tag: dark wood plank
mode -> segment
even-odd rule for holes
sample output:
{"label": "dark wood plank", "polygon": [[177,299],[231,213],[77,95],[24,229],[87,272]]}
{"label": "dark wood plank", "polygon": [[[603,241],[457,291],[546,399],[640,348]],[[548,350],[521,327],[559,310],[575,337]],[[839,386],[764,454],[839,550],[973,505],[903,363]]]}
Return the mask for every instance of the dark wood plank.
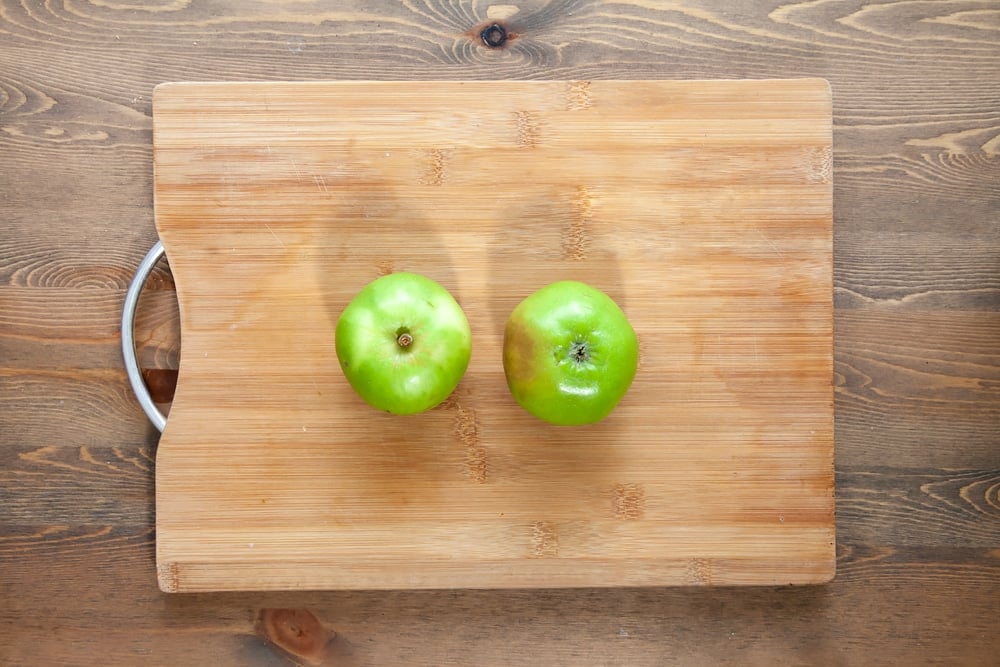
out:
{"label": "dark wood plank", "polygon": [[[155,460],[155,446],[150,445],[111,447],[101,446],[29,445],[8,445],[0,447],[0,501],[4,508],[5,536],[11,538],[16,526],[28,526],[33,531],[49,526],[68,530],[70,526],[81,526],[98,524],[146,530],[153,524],[153,476]],[[50,535],[39,535],[39,543],[43,545]],[[57,531],[51,538],[61,539]]]}
{"label": "dark wood plank", "polygon": [[0,368],[0,447],[30,443],[54,443],[58,446],[117,444],[137,441],[151,442],[155,431],[140,408],[128,384],[124,369],[79,369],[69,368],[32,370]]}
{"label": "dark wood plank", "polygon": [[[326,632],[332,641],[319,654],[325,664],[381,664],[466,665],[472,651],[476,665],[536,664],[594,664],[649,665],[673,664],[951,664],[990,665],[1000,645],[995,629],[995,596],[1000,593],[1000,557],[995,550],[947,547],[932,549],[890,548],[861,544],[841,546],[839,578],[829,586],[797,588],[697,589],[666,588],[599,590],[328,592],[254,593],[164,596],[142,585],[153,578],[152,534],[91,529],[62,533],[56,547],[11,560],[9,548],[0,552],[0,565],[14,568],[16,585],[9,587],[5,614],[22,619],[16,635],[0,646],[13,662],[74,663],[100,650],[103,665],[132,664],[138,656],[154,665],[209,660],[221,665],[274,664],[286,653],[260,638],[259,615],[267,609],[299,609],[309,632]],[[71,599],[62,594],[66,581],[76,581],[80,570],[90,573]],[[34,567],[46,570],[46,579],[29,583]]]}
{"label": "dark wood plank", "polygon": [[886,467],[871,469],[840,469],[836,481],[838,528],[838,538],[849,543],[858,543],[934,547],[994,547],[1000,543],[1000,467],[993,470],[911,470]]}
{"label": "dark wood plank", "polygon": [[944,312],[838,311],[835,318],[836,437],[838,464],[877,465],[999,468],[1000,460],[1000,358],[1000,312]]}
{"label": "dark wood plank", "polygon": [[[120,325],[125,294],[119,290],[71,288],[8,288],[3,288],[3,308],[0,312],[0,358],[9,368],[44,369],[73,368],[121,368],[122,364]],[[142,368],[176,369],[179,365],[180,345],[180,332],[177,302],[173,290],[158,289],[151,283],[149,289],[143,291],[137,304],[134,331],[138,361]]]}
{"label": "dark wood plank", "polygon": [[[886,232],[897,226],[894,220],[886,220],[882,230],[852,232],[838,229],[835,243],[839,257],[835,269],[835,304],[838,309],[872,310],[886,308],[888,312],[911,311],[968,311],[995,312],[1000,310],[1000,262],[996,250],[997,241],[984,243],[994,232],[986,228],[996,219],[985,212],[974,219],[982,227],[963,239],[955,229],[943,231]],[[953,214],[938,218],[940,226],[957,225],[966,220]],[[896,220],[907,215],[905,207],[896,207]],[[968,212],[968,207],[958,202],[951,202],[953,208]],[[1000,201],[981,207],[1000,210]],[[885,214],[873,214],[873,218],[886,218]]]}

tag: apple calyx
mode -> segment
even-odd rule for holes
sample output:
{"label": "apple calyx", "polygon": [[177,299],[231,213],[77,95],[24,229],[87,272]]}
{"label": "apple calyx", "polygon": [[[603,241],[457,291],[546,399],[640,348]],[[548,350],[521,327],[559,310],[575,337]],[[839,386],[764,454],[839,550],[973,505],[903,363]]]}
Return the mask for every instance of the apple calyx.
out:
{"label": "apple calyx", "polygon": [[570,345],[569,354],[569,358],[578,365],[588,362],[591,356],[588,344],[583,341],[576,341]]}

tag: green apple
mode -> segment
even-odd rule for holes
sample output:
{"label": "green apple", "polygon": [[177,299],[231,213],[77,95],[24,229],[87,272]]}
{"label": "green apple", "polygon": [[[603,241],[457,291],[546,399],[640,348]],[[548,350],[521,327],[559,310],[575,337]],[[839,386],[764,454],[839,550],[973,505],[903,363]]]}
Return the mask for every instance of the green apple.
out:
{"label": "green apple", "polygon": [[636,373],[638,361],[638,340],[629,320],[613,299],[598,289],[577,281],[561,281],[546,286],[524,299],[510,315],[505,330],[503,348],[503,364],[508,386],[515,400],[531,414],[550,423],[560,425],[578,425],[596,423],[610,414],[629,389]]}
{"label": "green apple", "polygon": [[370,406],[395,414],[413,414],[425,411],[439,404],[452,393],[467,369],[471,353],[471,329],[462,308],[443,286],[422,275],[401,272],[386,275],[366,285],[345,308],[338,319],[335,335],[335,346],[340,366],[350,385]]}

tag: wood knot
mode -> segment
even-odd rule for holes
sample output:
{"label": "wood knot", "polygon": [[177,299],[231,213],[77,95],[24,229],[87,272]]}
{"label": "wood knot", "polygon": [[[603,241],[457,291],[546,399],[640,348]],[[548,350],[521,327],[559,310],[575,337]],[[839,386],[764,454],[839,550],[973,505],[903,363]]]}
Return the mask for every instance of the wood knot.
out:
{"label": "wood knot", "polygon": [[811,184],[823,184],[831,182],[833,154],[832,150],[828,145],[820,148],[816,148],[806,149],[804,155],[807,182]]}
{"label": "wood knot", "polygon": [[481,447],[467,447],[466,452],[465,461],[469,477],[478,484],[485,484],[488,480],[488,458],[487,451]]}
{"label": "wood knot", "polygon": [[425,185],[438,186],[442,185],[445,179],[446,163],[449,156],[445,150],[437,148],[429,150],[426,154],[427,158],[426,171],[420,182]]}
{"label": "wood knot", "polygon": [[463,407],[459,404],[456,404],[456,412],[454,421],[453,430],[457,438],[465,445],[469,447],[478,445],[479,441],[478,423],[475,410]]}
{"label": "wood knot", "polygon": [[465,463],[468,476],[477,483],[484,484],[488,481],[488,473],[489,467],[487,450],[479,445],[480,440],[478,419],[474,409],[466,408],[455,402],[455,416],[453,424],[453,431],[456,437],[466,447]]}
{"label": "wood knot", "polygon": [[512,6],[500,6],[501,11],[494,11],[492,16],[488,14],[488,21],[476,24],[464,32],[463,36],[475,43],[479,43],[488,49],[499,52],[510,48],[513,41],[517,39],[520,35],[509,27],[505,20],[517,12],[519,8]]}
{"label": "wood knot", "polygon": [[613,488],[613,511],[616,518],[624,520],[638,520],[644,515],[644,489],[640,485],[633,483],[618,483]]}
{"label": "wood knot", "polygon": [[507,42],[508,36],[507,31],[500,23],[494,22],[483,28],[480,33],[480,37],[485,46],[492,48],[497,48],[501,47]]}
{"label": "wood knot", "polygon": [[526,148],[534,148],[539,143],[540,135],[540,129],[538,120],[535,114],[529,111],[524,110],[515,112],[516,138],[516,143],[520,146]]}
{"label": "wood knot", "polygon": [[157,565],[157,572],[159,588],[162,592],[169,593],[179,592],[179,583],[178,568],[175,562],[162,563]]}
{"label": "wood knot", "polygon": [[566,95],[567,109],[573,111],[584,110],[590,108],[593,104],[590,89],[590,81],[572,81],[567,86]]}
{"label": "wood knot", "polygon": [[713,584],[712,566],[709,560],[701,558],[696,558],[689,561],[686,573],[686,578],[688,583],[708,586]]}
{"label": "wood knot", "polygon": [[558,556],[559,548],[559,542],[558,533],[555,526],[551,522],[540,521],[532,524],[531,545],[532,552],[530,557],[535,558],[550,558]]}
{"label": "wood knot", "polygon": [[315,665],[321,664],[326,657],[328,645],[337,633],[327,630],[313,613],[305,609],[262,609],[259,613],[257,621],[257,633],[264,639],[293,657]]}
{"label": "wood knot", "polygon": [[593,198],[588,187],[582,185],[577,187],[574,203],[575,209],[564,226],[561,239],[563,258],[571,260],[580,260],[585,259],[588,253],[590,244],[590,230],[593,219]]}

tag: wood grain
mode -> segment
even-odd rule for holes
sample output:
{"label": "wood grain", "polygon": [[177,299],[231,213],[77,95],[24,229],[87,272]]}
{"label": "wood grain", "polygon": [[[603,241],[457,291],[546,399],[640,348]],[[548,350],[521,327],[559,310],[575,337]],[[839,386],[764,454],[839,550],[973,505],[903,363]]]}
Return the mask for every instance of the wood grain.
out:
{"label": "wood grain", "polygon": [[[121,350],[120,327],[124,294],[117,290],[74,288],[51,288],[41,289],[14,287],[4,291],[4,307],[0,314],[0,356],[10,368],[107,368],[121,366]],[[180,332],[176,294],[171,290],[146,289],[141,296],[137,306],[134,330],[138,360],[143,367],[158,369],[175,369],[179,366]]]}
{"label": "wood grain", "polygon": [[[144,529],[152,522],[154,509],[152,499],[155,450],[148,447],[67,446],[50,444],[31,446],[4,446],[0,451],[0,477],[4,490],[5,517],[9,530],[16,526],[36,528],[45,525],[61,525],[60,531],[81,524],[136,527]],[[42,544],[50,538],[44,533],[37,536]],[[91,498],[92,502],[80,504],[80,497]]]}
{"label": "wood grain", "polygon": [[838,311],[835,323],[835,341],[837,437],[839,461],[877,467],[888,463],[905,468],[927,465],[943,468],[973,466],[988,470],[1000,469],[997,429],[998,388],[996,378],[1000,348],[999,321],[997,312],[913,311],[884,308],[878,311]]}
{"label": "wood grain", "polygon": [[[184,354],[171,420],[157,451],[157,560],[164,591],[323,588],[606,586],[611,585],[817,583],[833,576],[830,90],[822,80],[714,82],[573,82],[443,83],[169,84],[156,90],[154,128],[156,219],[178,286]],[[548,429],[514,405],[500,376],[500,334],[510,308],[539,286],[570,277],[593,284],[621,302],[643,344],[640,373],[611,419],[590,429]],[[385,418],[363,404],[341,377],[331,340],[338,312],[387,265],[436,278],[462,302],[472,327],[475,355],[451,408],[411,419]],[[233,466],[234,446],[249,463]],[[681,400],[685,410],[671,414],[667,405]]]}
{"label": "wood grain", "polygon": [[[993,665],[1000,648],[994,515],[974,521],[970,504],[986,508],[985,482],[1000,469],[1000,448],[989,391],[997,350],[997,246],[1000,35],[989,3],[843,2],[742,3],[560,2],[524,4],[507,20],[523,37],[495,52],[470,41],[469,30],[490,18],[489,2],[235,2],[65,3],[0,0],[0,315],[0,365],[9,371],[0,380],[0,595],[0,663],[17,664],[150,664],[284,665],[290,658],[257,634],[260,609],[307,609],[336,636],[325,657],[327,664],[604,664],[608,665],[937,664]],[[162,597],[155,588],[152,524],[152,480],[123,459],[151,456],[158,439],[126,390],[113,335],[119,301],[137,263],[153,242],[151,100],[154,85],[169,80],[751,78],[826,77],[834,89],[834,172],[838,481],[838,578],[826,588],[754,589],[231,594]],[[180,344],[168,329],[158,325],[147,362],[170,366]],[[20,315],[43,318],[59,335],[14,323],[5,313],[16,298]],[[46,313],[22,304],[32,295],[9,288],[69,289],[65,298],[40,291]],[[96,461],[112,461],[121,473],[83,462],[82,447]],[[941,546],[944,535],[979,547]],[[106,312],[106,323],[92,318],[90,307]],[[942,501],[920,491],[926,483]]]}
{"label": "wood grain", "polygon": [[964,470],[941,471],[932,469],[916,470],[865,468],[837,472],[838,514],[844,521],[839,537],[853,543],[908,545],[921,545],[933,547],[989,547],[1000,542],[1000,471]]}
{"label": "wood grain", "polygon": [[[820,588],[765,587],[734,590],[722,588],[669,588],[604,590],[325,592],[195,594],[165,597],[144,585],[153,572],[153,535],[90,535],[84,548],[68,539],[32,553],[33,560],[0,558],[20,582],[38,567],[51,575],[31,587],[18,584],[5,612],[21,619],[18,643],[5,655],[12,661],[72,662],[108,641],[119,663],[141,660],[164,665],[209,657],[234,664],[284,664],[285,656],[261,636],[260,616],[271,610],[299,610],[316,620],[313,632],[333,635],[325,646],[324,664],[468,664],[468,648],[474,645],[478,665],[532,664],[541,650],[557,664],[601,663],[651,665],[668,663],[735,664],[734,655],[759,665],[772,658],[791,663],[890,664],[901,658],[919,664],[926,661],[928,643],[943,660],[960,655],[965,664],[988,665],[993,658],[994,603],[1000,566],[995,549],[887,547],[861,543],[841,548],[836,583]],[[59,606],[43,606],[83,569],[92,573],[73,599]],[[893,655],[872,657],[875,639],[858,641],[869,636],[889,637]],[[45,618],[29,618],[37,609],[47,609]]]}
{"label": "wood grain", "polygon": [[[997,471],[920,469],[862,467],[838,470],[837,487],[838,515],[842,521],[837,538],[849,544],[878,544],[891,535],[891,544],[910,546],[954,546],[988,548],[1000,541]],[[38,526],[40,520],[62,526],[89,524],[121,525],[144,530],[153,519],[152,476],[155,447],[66,446],[54,444],[31,446],[5,446],[0,452],[0,475],[7,519],[11,526]],[[644,499],[642,489],[631,483],[609,491],[610,508],[624,519],[638,519]],[[94,498],[95,502],[80,504],[79,498]],[[39,535],[40,543],[49,538]],[[24,480],[39,480],[29,485]]]}

